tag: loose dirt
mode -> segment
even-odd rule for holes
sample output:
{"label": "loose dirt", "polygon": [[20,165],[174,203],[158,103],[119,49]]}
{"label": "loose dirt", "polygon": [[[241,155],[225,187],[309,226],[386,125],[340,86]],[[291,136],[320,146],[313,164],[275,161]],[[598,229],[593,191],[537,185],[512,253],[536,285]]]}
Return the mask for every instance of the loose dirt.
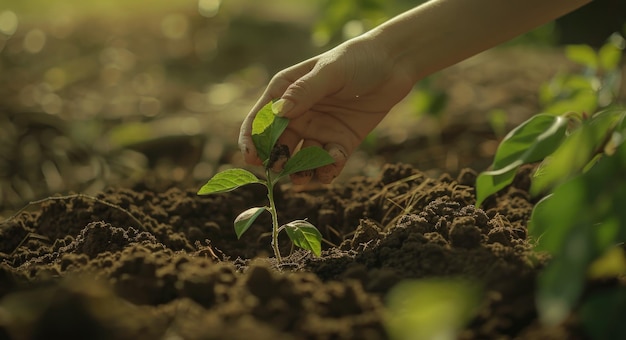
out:
{"label": "loose dirt", "polygon": [[25,339],[64,338],[116,339],[244,339],[254,334],[254,339],[387,339],[385,296],[400,280],[420,278],[466,278],[482,286],[482,303],[460,338],[479,339],[558,335],[570,338],[577,333],[575,325],[549,329],[539,326],[534,303],[534,280],[544,261],[531,254],[525,228],[533,203],[527,192],[529,171],[522,172],[511,187],[487,201],[485,210],[474,208],[474,171],[465,169],[455,178],[445,175],[433,179],[406,164],[387,164],[378,178],[355,177],[350,181],[309,192],[298,192],[288,187],[276,189],[280,221],[305,218],[320,228],[326,240],[321,258],[302,251],[291,251],[287,238],[281,239],[285,260],[279,265],[270,256],[269,217],[263,217],[238,241],[231,225],[235,216],[249,206],[264,204],[263,187],[245,187],[230,193],[205,197],[196,196],[195,190],[171,189],[163,193],[126,189],[111,189],[93,197],[82,195],[55,197],[33,205],[1,224],[0,231],[0,298],[0,338]]}

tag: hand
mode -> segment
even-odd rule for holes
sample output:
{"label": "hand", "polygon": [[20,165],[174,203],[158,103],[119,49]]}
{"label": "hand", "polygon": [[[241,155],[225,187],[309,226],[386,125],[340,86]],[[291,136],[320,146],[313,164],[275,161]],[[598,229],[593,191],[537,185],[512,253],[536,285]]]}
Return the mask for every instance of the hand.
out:
{"label": "hand", "polygon": [[327,52],[284,70],[275,75],[258,101],[242,123],[239,139],[239,144],[246,162],[257,165],[261,164],[251,139],[251,126],[256,113],[269,101],[281,98],[272,106],[280,115],[290,119],[289,125],[276,143],[288,146],[291,155],[297,151],[297,147],[320,146],[327,150],[336,162],[320,168],[291,175],[291,179],[294,184],[305,184],[315,177],[322,183],[330,183],[342,170],[348,158],[367,135],[381,121],[391,108],[408,94],[415,82],[406,69],[387,54],[383,47],[372,38],[363,36],[348,41]]}

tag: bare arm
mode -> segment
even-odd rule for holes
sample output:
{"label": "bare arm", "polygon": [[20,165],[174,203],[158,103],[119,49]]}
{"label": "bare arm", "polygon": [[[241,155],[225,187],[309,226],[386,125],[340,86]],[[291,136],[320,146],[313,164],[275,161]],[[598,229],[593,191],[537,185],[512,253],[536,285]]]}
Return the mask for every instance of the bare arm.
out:
{"label": "bare arm", "polygon": [[413,79],[417,81],[427,75],[442,69],[480,52],[504,42],[541,25],[549,22],[592,1],[590,0],[432,0],[392,19],[369,32],[366,35],[382,44],[390,57],[410,70]]}
{"label": "bare arm", "polygon": [[334,157],[335,163],[310,171],[292,175],[293,183],[305,183],[314,177],[327,184],[340,173],[348,158],[365,137],[383,119],[390,109],[407,95],[415,83],[424,77],[554,19],[587,3],[592,0],[432,0],[390,20],[362,35],[346,42],[322,54],[283,70],[275,75],[242,124],[239,140],[240,147],[248,163],[260,164],[251,137],[252,121],[261,107],[273,100],[281,98],[274,104],[280,115],[290,118],[289,125],[277,142],[288,147],[291,153],[295,152],[298,145],[323,147]]}

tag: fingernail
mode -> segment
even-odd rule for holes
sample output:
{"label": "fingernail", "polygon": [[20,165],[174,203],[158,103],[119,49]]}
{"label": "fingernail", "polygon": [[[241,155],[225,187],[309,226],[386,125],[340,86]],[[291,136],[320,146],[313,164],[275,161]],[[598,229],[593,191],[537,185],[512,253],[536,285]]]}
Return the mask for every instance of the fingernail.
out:
{"label": "fingernail", "polygon": [[290,100],[284,99],[281,98],[272,104],[272,112],[278,116],[283,116],[288,112],[294,107],[294,103]]}

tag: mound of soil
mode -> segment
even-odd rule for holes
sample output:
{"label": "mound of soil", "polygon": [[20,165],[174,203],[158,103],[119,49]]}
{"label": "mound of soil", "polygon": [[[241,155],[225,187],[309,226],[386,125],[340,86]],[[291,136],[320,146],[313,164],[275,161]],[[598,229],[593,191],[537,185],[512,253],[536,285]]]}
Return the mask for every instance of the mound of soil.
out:
{"label": "mound of soil", "polygon": [[276,189],[280,221],[306,218],[321,230],[327,243],[319,259],[304,251],[291,251],[287,238],[282,239],[284,262],[278,265],[271,256],[268,231],[269,217],[263,217],[238,241],[231,224],[237,214],[250,206],[265,204],[265,194],[261,187],[245,187],[230,193],[205,197],[196,196],[195,190],[172,189],[164,193],[126,189],[111,189],[95,196],[75,195],[51,198],[31,205],[2,224],[0,230],[0,338],[25,339],[243,339],[252,336],[256,339],[388,339],[384,323],[386,294],[401,280],[434,277],[466,278],[480,283],[483,288],[482,303],[460,338],[477,339],[535,338],[549,335],[571,339],[577,332],[575,324],[550,330],[539,325],[534,304],[534,281],[543,260],[531,255],[525,229],[533,204],[527,192],[529,171],[522,172],[508,189],[487,201],[485,210],[475,208],[474,187],[476,172],[464,169],[456,179],[446,175],[434,179],[405,164],[386,165],[378,179],[361,177],[312,192],[298,192],[285,187]]}

